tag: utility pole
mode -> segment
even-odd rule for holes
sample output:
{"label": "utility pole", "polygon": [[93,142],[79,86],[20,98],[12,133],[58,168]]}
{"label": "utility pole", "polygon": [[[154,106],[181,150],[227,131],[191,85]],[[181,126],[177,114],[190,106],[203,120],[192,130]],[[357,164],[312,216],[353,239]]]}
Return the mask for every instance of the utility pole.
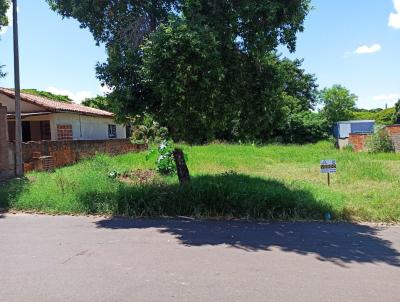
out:
{"label": "utility pole", "polygon": [[15,168],[16,176],[19,177],[23,176],[22,149],[22,130],[21,107],[20,87],[19,58],[19,53],[18,30],[18,23],[17,4],[17,0],[12,0],[13,10],[13,27],[14,61],[14,70],[15,92],[15,127],[16,131],[15,140]]}

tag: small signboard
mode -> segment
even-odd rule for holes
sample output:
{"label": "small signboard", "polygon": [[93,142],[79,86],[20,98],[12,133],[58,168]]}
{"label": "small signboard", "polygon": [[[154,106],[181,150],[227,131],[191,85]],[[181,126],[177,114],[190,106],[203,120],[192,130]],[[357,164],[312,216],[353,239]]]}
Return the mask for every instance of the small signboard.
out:
{"label": "small signboard", "polygon": [[336,160],[322,160],[320,163],[321,169],[321,173],[328,173],[326,174],[335,173],[337,172],[337,169]]}

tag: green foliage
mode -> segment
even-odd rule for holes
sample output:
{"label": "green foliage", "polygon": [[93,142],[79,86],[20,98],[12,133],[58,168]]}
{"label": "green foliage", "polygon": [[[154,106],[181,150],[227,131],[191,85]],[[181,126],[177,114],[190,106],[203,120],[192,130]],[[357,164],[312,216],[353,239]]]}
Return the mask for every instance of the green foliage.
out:
{"label": "green foliage", "polygon": [[320,98],[323,105],[322,113],[325,117],[330,125],[331,125],[339,121],[345,121],[351,119],[353,115],[352,112],[354,111],[356,103],[358,97],[350,92],[348,89],[340,85],[334,85],[333,87],[322,90],[321,93]]}
{"label": "green foliage", "polygon": [[394,152],[394,147],[393,142],[385,129],[381,127],[381,128],[376,129],[375,133],[369,138],[366,145],[369,152],[373,153],[388,152]]}
{"label": "green foliage", "polygon": [[35,89],[22,89],[21,92],[25,93],[42,97],[57,101],[61,102],[70,103],[74,101],[67,96],[61,95],[57,95],[46,91],[42,91]]}
{"label": "green foliage", "polygon": [[389,109],[385,109],[363,110],[359,110],[352,113],[352,115],[351,119],[356,120],[375,120],[378,125],[389,125],[393,124],[395,117],[395,108],[387,108]]}
{"label": "green foliage", "polygon": [[150,150],[147,156],[148,160],[156,156],[155,165],[156,163],[156,169],[160,174],[165,175],[173,175],[176,171],[176,166],[173,155],[174,149],[174,145],[172,141],[164,140],[159,144],[158,148]]}
{"label": "green foliage", "polygon": [[113,171],[112,171],[108,173],[108,177],[112,179],[115,179],[121,176],[121,173],[115,170]]}
{"label": "green foliage", "polygon": [[8,0],[0,0],[0,29],[5,26],[7,26],[9,21],[7,18],[6,13],[10,6],[10,1]]}
{"label": "green foliage", "polygon": [[287,124],[287,120],[291,114],[309,111],[316,102],[317,94],[315,78],[301,70],[301,61],[291,61],[287,59],[281,59],[274,53],[267,54],[257,60],[246,54],[227,50],[221,51],[216,35],[209,27],[201,25],[194,27],[182,18],[175,18],[151,35],[143,47],[144,55],[142,73],[145,86],[153,92],[152,105],[149,109],[161,123],[167,126],[175,140],[193,143],[202,143],[216,139],[232,141],[267,141],[277,136],[280,128]]}
{"label": "green foliage", "polygon": [[275,0],[246,2],[242,1],[177,0],[145,1],[124,0],[120,1],[105,1],[47,0],[52,9],[66,17],[73,17],[90,30],[97,42],[106,44],[108,56],[107,62],[97,65],[97,73],[100,81],[115,89],[109,96],[118,115],[149,113],[167,127],[175,140],[183,140],[193,143],[202,143],[215,139],[251,141],[266,141],[272,139],[290,114],[310,110],[315,101],[316,79],[302,70],[300,61],[281,60],[276,54],[278,45],[286,45],[291,52],[295,50],[297,33],[303,30],[303,22],[310,8],[310,0],[287,1]]}
{"label": "green foliage", "polygon": [[400,124],[400,98],[396,104],[395,103],[395,108],[394,123]]}
{"label": "green foliage", "polygon": [[165,127],[161,127],[159,123],[154,120],[149,114],[145,114],[142,116],[137,116],[131,119],[130,122],[132,133],[131,139],[133,143],[158,144],[168,139],[168,129]]}
{"label": "green foliage", "polygon": [[145,85],[153,91],[156,97],[150,109],[161,123],[168,126],[175,140],[187,140],[193,142],[204,142],[212,138],[217,119],[217,115],[221,110],[220,106],[223,100],[220,92],[219,83],[223,78],[223,68],[220,64],[219,54],[216,50],[217,42],[211,31],[205,28],[201,31],[190,31],[187,24],[176,18],[167,25],[162,25],[158,31],[153,34],[143,49],[144,54],[143,76]]}
{"label": "green foliage", "polygon": [[108,97],[102,96],[95,96],[97,97],[90,98],[86,98],[82,103],[82,105],[94,108],[111,112],[113,112],[113,108],[111,103]]}
{"label": "green foliage", "polygon": [[304,111],[297,113],[292,114],[288,117],[286,126],[281,130],[282,134],[282,141],[286,143],[303,143],[312,142],[314,143],[329,138],[329,127],[327,122],[324,116],[319,113],[308,111]]}
{"label": "green foliage", "polygon": [[342,150],[350,152],[354,152],[354,146],[351,144],[349,144],[345,146]]}
{"label": "green foliage", "polygon": [[65,17],[72,17],[79,21],[82,27],[89,29],[97,43],[105,44],[108,55],[107,62],[97,65],[98,78],[105,84],[115,89],[108,96],[113,104],[113,111],[122,119],[128,114],[143,114],[148,104],[152,102],[151,93],[143,87],[141,78],[139,74],[142,62],[139,46],[143,43],[144,39],[161,24],[167,21],[169,14],[173,12],[178,13],[180,1],[176,0],[147,1],[125,0],[116,1],[88,0],[77,1],[73,0],[46,0],[52,9]]}
{"label": "green foliage", "polygon": [[376,112],[372,112],[368,110],[357,110],[359,111],[354,111],[351,116],[351,119],[354,120],[375,120],[376,116]]}
{"label": "green foliage", "polygon": [[390,125],[394,123],[395,115],[395,108],[389,108],[380,111],[376,113],[375,119],[378,125]]}

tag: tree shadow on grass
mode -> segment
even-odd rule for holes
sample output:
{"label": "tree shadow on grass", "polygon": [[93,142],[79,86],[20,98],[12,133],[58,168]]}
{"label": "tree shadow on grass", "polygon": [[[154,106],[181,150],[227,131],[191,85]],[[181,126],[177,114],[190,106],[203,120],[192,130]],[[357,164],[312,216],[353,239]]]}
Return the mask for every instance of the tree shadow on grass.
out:
{"label": "tree shadow on grass", "polygon": [[2,213],[7,212],[11,206],[11,204],[14,200],[18,199],[18,196],[23,192],[26,187],[28,183],[28,181],[24,178],[22,179],[14,179],[6,181],[0,181],[0,218],[4,218],[4,214],[3,216]]}
{"label": "tree shadow on grass", "polygon": [[330,204],[323,200],[315,198],[312,192],[302,189],[291,187],[280,181],[232,173],[226,173],[219,175],[205,175],[193,177],[190,185],[182,187],[175,183],[170,184],[155,182],[136,185],[129,185],[116,181],[115,190],[103,192],[93,191],[87,191],[81,194],[78,199],[87,213],[96,214],[105,212],[114,215],[134,217],[186,216],[191,217],[225,217],[287,220],[288,219],[313,219],[322,220],[327,212],[335,214]]}
{"label": "tree shadow on grass", "polygon": [[179,218],[175,219],[131,219],[115,218],[96,222],[97,228],[118,229],[142,229],[155,228],[158,232],[174,236],[179,243],[189,247],[212,246],[217,246],[221,245],[250,252],[269,251],[275,247],[285,252],[292,252],[302,255],[314,254],[319,261],[327,261],[344,267],[351,263],[385,263],[392,266],[400,267],[400,252],[393,247],[390,241],[382,239],[379,235],[380,229],[365,225],[345,223],[332,224],[315,222],[302,222],[292,223],[237,221],[216,221]]}

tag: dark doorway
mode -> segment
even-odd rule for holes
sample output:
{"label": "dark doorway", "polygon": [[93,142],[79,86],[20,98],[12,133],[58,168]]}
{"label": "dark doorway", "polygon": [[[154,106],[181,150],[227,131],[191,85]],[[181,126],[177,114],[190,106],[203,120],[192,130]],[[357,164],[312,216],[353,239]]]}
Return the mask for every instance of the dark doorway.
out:
{"label": "dark doorway", "polygon": [[51,140],[51,134],[50,121],[42,121],[40,122],[41,136],[41,140]]}
{"label": "dark doorway", "polygon": [[[23,142],[36,141],[51,140],[51,136],[50,121],[22,121],[22,138]],[[15,141],[15,121],[8,121],[8,127],[9,141]]]}
{"label": "dark doorway", "polygon": [[23,142],[26,142],[31,141],[31,131],[30,122],[22,122],[22,138]]}

